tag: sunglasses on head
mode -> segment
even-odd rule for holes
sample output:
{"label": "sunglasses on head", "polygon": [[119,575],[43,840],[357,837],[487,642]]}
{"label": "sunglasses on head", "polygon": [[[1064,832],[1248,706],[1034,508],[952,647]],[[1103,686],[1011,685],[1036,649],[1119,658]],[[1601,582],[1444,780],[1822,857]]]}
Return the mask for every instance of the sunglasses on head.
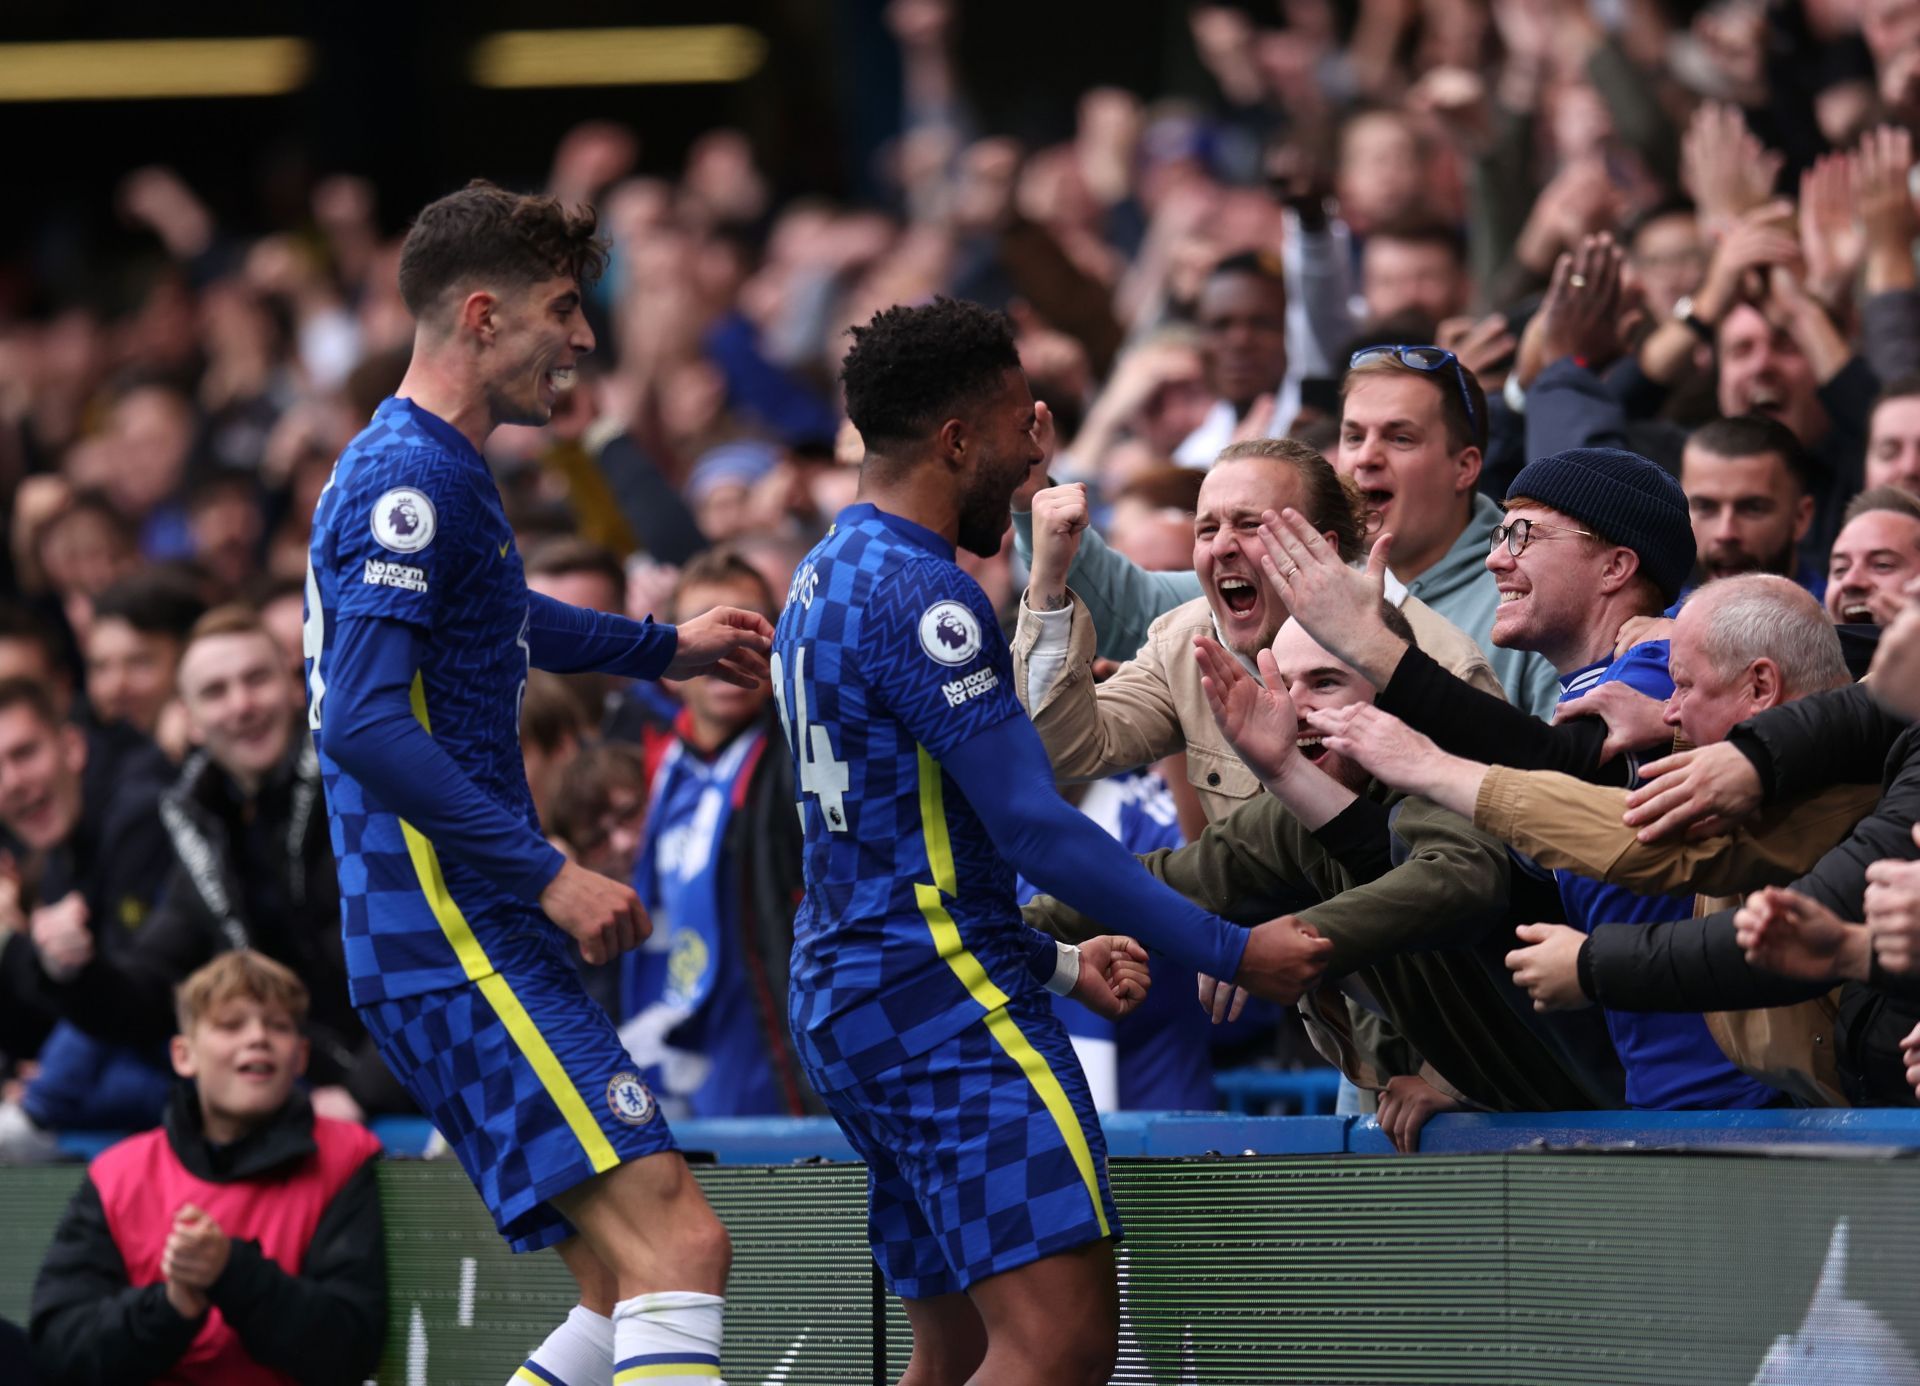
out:
{"label": "sunglasses on head", "polygon": [[1468,420],[1470,439],[1478,439],[1479,422],[1463,368],[1453,352],[1431,345],[1380,345],[1355,351],[1348,362],[1350,369],[1372,361],[1391,359],[1404,366],[1424,372],[1433,373],[1451,367]]}

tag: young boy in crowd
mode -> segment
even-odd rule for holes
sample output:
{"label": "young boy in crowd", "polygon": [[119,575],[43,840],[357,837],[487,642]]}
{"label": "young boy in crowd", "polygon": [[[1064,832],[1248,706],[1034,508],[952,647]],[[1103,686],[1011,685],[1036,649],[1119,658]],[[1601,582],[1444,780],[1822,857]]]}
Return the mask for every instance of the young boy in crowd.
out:
{"label": "young boy in crowd", "polygon": [[34,1289],[30,1330],[38,1370],[49,1384],[163,1379],[174,1383],[337,1382],[364,1380],[375,1368],[385,1331],[386,1285],[381,1216],[374,1176],[378,1141],[359,1125],[316,1117],[298,1083],[306,1067],[308,992],[292,971],[248,949],[226,953],[189,976],[178,990],[179,1033],[171,1040],[171,1061],[181,1080],[161,1127],[121,1142],[97,1157],[57,1230]]}

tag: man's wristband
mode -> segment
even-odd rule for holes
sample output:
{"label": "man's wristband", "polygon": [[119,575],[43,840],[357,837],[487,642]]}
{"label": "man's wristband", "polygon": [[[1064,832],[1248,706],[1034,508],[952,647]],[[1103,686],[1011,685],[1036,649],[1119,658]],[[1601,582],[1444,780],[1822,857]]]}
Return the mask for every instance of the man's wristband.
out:
{"label": "man's wristband", "polygon": [[1675,320],[1685,326],[1704,343],[1710,346],[1715,344],[1715,328],[1695,313],[1693,296],[1689,295],[1681,298],[1675,302],[1673,310]]}
{"label": "man's wristband", "polygon": [[1057,955],[1055,968],[1052,977],[1044,984],[1047,990],[1057,995],[1065,996],[1071,994],[1079,979],[1081,963],[1081,949],[1076,945],[1065,943],[1056,943]]}

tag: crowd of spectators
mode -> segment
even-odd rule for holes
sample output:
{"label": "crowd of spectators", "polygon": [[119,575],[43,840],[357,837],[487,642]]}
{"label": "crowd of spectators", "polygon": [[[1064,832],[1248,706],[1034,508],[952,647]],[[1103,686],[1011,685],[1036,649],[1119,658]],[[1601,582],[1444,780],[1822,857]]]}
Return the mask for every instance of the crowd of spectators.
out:
{"label": "crowd of spectators", "polygon": [[[1912,129],[1920,123],[1920,10],[1909,0],[1664,6],[1657,0],[1289,0],[1270,10],[1201,3],[1184,12],[1203,83],[1178,97],[1087,90],[1070,137],[1045,144],[982,128],[954,58],[959,9],[943,0],[891,0],[905,102],[877,204],[785,195],[738,132],[703,135],[676,178],[644,172],[636,133],[595,120],[559,140],[545,190],[597,209],[611,259],[587,298],[599,345],[547,428],[501,428],[488,449],[532,588],[580,605],[670,620],[724,602],[776,615],[797,563],[854,495],[862,449],[837,396],[847,328],[888,305],[951,294],[1010,313],[1050,460],[1015,502],[1012,542],[971,566],[1014,640],[1021,694],[1070,793],[1181,891],[1249,921],[1290,910],[1334,941],[1328,982],[1300,1006],[1303,1027],[1204,978],[1160,976],[1159,992],[1205,1002],[1081,1035],[1103,1105],[1201,1105],[1217,1063],[1332,1062],[1408,1148],[1433,1110],[1913,1103],[1904,1044],[1920,1019],[1920,889],[1906,715],[1920,698],[1907,583],[1920,574],[1920,291]],[[307,530],[334,458],[403,374],[413,329],[396,289],[397,234],[358,177],[319,180],[302,222],[258,235],[224,225],[176,174],[147,167],[121,181],[116,206],[145,244],[99,294],[49,292],[0,323],[0,467],[9,495],[0,610],[0,1159],[52,1158],[62,1129],[149,1127],[168,1104],[175,986],[220,953],[247,947],[288,967],[306,987],[312,1111],[346,1122],[408,1110],[346,1002],[334,871],[301,680]],[[526,772],[547,831],[577,861],[638,884],[657,920],[647,948],[587,976],[671,1113],[813,1113],[785,1031],[786,954],[799,879],[791,768],[767,692],[533,674],[522,710]],[[1054,928],[1083,928],[1045,897],[1027,907]]]}

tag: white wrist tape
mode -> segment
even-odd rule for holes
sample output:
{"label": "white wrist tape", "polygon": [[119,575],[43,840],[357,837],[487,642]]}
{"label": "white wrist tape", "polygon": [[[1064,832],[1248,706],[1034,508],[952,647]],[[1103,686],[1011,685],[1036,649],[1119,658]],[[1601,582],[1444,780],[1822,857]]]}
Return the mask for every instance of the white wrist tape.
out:
{"label": "white wrist tape", "polygon": [[1081,963],[1081,951],[1078,946],[1064,943],[1057,943],[1057,958],[1054,973],[1045,985],[1049,991],[1062,996],[1071,994],[1079,979]]}

